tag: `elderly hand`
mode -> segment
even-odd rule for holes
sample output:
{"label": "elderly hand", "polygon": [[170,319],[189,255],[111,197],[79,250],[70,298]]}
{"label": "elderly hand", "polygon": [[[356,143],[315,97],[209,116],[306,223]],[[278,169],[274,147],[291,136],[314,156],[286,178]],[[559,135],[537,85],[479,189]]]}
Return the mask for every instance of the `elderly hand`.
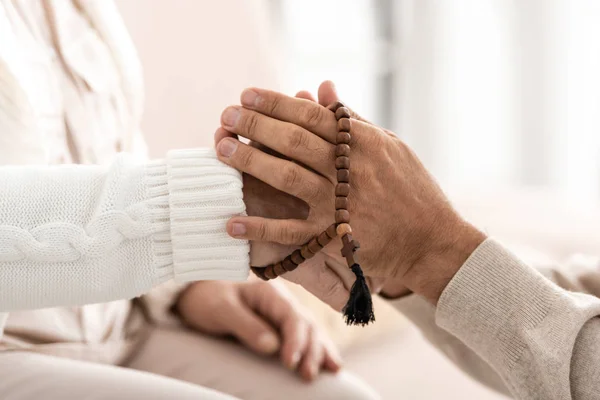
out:
{"label": "elderly hand", "polygon": [[[352,189],[349,199],[354,235],[361,243],[360,257],[366,274],[372,277],[399,280],[411,290],[425,296],[435,303],[445,286],[473,250],[484,240],[485,236],[461,218],[454,210],[441,190],[410,148],[394,135],[363,120],[352,120],[351,160],[351,181]],[[222,161],[306,202],[311,207],[307,220],[291,219],[279,220],[253,216],[233,218],[228,224],[229,233],[233,236],[288,245],[301,245],[333,222],[333,207],[336,178],[334,165],[335,153],[336,120],[332,112],[310,100],[294,98],[262,89],[247,89],[241,94],[242,107],[230,107],[222,114],[222,125],[225,130],[260,143],[290,159],[281,159],[246,145],[232,138],[223,138],[216,147]],[[319,91],[326,91],[330,83],[325,83]]]}
{"label": "elderly hand", "polygon": [[304,379],[312,381],[322,369],[337,373],[341,365],[340,358],[335,347],[281,285],[259,281],[241,282],[201,281],[192,284],[186,289],[178,301],[177,308],[184,322],[190,326],[203,332],[215,335],[232,335],[257,354],[268,355],[278,352],[284,365],[293,370],[297,370]]}

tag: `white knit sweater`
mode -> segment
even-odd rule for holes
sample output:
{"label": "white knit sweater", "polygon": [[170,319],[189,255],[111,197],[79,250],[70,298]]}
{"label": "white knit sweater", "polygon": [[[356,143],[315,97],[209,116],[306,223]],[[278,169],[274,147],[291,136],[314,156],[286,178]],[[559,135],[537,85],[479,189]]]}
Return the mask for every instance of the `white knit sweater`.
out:
{"label": "white knit sweater", "polygon": [[241,280],[248,278],[249,248],[247,241],[231,239],[225,231],[226,220],[244,212],[241,174],[218,161],[212,149],[170,151],[165,159],[142,165],[136,164],[126,155],[120,155],[111,166],[0,166],[0,289],[0,312],[66,305],[76,305],[136,297],[150,290],[153,286],[173,278],[179,282],[208,279]]}

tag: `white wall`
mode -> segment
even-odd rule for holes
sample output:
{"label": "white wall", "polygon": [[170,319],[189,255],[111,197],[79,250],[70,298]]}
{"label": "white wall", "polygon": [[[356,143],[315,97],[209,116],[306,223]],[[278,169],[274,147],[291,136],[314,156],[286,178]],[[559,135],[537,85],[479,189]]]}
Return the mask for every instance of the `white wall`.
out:
{"label": "white wall", "polygon": [[166,149],[205,145],[212,146],[212,136],[218,125],[221,112],[229,104],[239,102],[239,95],[246,86],[258,86],[278,88],[274,55],[266,41],[268,28],[266,0],[218,0],[115,0],[137,47],[145,71],[146,97],[145,113],[142,125],[149,144],[152,156],[163,156]]}

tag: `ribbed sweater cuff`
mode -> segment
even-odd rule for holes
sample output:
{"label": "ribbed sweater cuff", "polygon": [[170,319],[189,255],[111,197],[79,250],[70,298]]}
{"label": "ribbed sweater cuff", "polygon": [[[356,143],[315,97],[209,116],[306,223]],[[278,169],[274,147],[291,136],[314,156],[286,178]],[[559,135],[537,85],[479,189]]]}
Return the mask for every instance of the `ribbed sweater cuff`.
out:
{"label": "ribbed sweater cuff", "polygon": [[454,335],[474,350],[484,359],[497,367],[511,368],[518,361],[526,347],[523,337],[524,333],[537,327],[545,318],[553,304],[560,296],[560,289],[542,276],[539,272],[523,263],[493,239],[488,239],[481,244],[463,265],[443,292],[437,305],[436,322],[439,326]]}
{"label": "ribbed sweater cuff", "polygon": [[185,282],[198,280],[244,280],[248,277],[249,267],[249,245],[247,241],[231,238],[226,232],[226,223],[231,217],[245,213],[242,190],[242,178],[240,173],[219,161],[213,149],[171,150],[165,160],[148,165],[147,172],[150,207],[153,211],[153,243],[156,267],[161,281],[167,280],[172,277],[177,282]]}

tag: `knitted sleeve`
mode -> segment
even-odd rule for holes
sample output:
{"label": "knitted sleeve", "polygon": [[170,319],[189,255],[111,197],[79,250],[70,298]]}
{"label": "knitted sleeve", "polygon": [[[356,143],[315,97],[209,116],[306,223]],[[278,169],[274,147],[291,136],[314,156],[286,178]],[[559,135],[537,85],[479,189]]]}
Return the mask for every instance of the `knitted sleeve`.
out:
{"label": "knitted sleeve", "polygon": [[600,347],[596,344],[600,333],[600,275],[596,257],[574,257],[568,263],[531,268],[493,239],[488,239],[473,253],[442,294],[437,309],[422,298],[412,295],[394,301],[394,305],[414,322],[427,339],[459,367],[474,378],[490,387],[519,399],[598,399],[597,378],[600,374]]}
{"label": "knitted sleeve", "polygon": [[218,161],[212,149],[171,151],[165,159],[137,165],[126,155],[120,155],[110,166],[0,166],[0,312],[57,306],[87,304],[135,297],[147,292],[153,287],[172,278],[178,282],[209,279],[242,280],[247,278],[249,261],[247,241],[231,239],[224,230],[229,217],[244,213],[241,174]]}

